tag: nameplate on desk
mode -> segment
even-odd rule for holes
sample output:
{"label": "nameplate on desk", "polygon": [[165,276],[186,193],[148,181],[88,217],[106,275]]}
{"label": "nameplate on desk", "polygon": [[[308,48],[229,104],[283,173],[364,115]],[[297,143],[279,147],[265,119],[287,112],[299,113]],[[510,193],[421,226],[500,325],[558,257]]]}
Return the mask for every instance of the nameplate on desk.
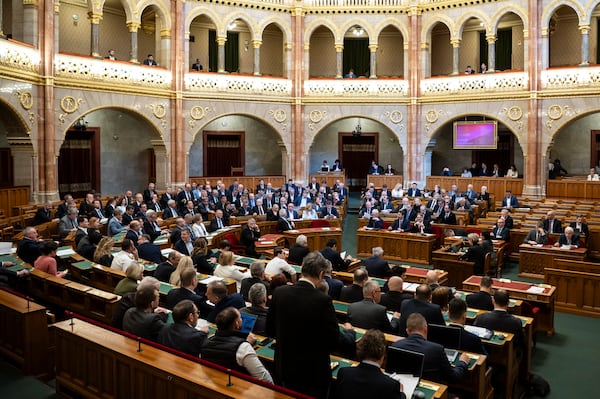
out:
{"label": "nameplate on desk", "polygon": [[264,245],[272,244],[275,242],[273,241],[260,241],[260,244],[266,244]]}

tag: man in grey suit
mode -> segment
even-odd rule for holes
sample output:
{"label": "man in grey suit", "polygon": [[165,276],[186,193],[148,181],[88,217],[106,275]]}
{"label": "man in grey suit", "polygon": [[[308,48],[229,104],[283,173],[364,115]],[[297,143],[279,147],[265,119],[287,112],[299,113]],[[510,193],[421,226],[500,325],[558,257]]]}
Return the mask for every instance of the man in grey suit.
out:
{"label": "man in grey suit", "polygon": [[371,280],[365,283],[363,287],[363,300],[349,305],[348,310],[348,314],[349,322],[354,326],[365,329],[377,329],[385,332],[392,333],[396,330],[398,325],[400,314],[395,311],[391,321],[388,319],[385,306],[379,304],[381,296],[381,288],[378,282]]}

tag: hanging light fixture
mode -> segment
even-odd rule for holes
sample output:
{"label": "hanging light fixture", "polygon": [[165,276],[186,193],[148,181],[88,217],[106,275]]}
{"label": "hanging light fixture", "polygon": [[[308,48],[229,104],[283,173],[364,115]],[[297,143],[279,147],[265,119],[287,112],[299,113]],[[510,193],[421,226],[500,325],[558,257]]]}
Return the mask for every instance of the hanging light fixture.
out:
{"label": "hanging light fixture", "polygon": [[357,124],[352,132],[352,134],[354,137],[358,137],[361,136],[362,132],[362,128],[360,122],[360,117],[357,122]]}

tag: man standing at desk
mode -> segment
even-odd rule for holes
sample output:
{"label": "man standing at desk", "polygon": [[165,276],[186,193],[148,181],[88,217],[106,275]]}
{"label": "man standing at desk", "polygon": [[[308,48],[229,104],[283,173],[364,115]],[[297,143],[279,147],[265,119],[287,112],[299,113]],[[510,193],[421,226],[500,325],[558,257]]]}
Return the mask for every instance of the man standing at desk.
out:
{"label": "man standing at desk", "polygon": [[507,291],[502,289],[497,289],[493,296],[494,311],[480,314],[475,320],[474,325],[487,328],[493,330],[507,332],[514,334],[515,338],[514,344],[516,348],[522,348],[525,342],[521,320],[514,316],[508,313],[509,295]]}
{"label": "man standing at desk", "polygon": [[382,247],[373,247],[372,252],[373,256],[363,260],[363,264],[368,272],[369,276],[377,278],[388,278],[391,274],[391,267],[388,262],[383,259],[384,251]]}
{"label": "man standing at desk", "polygon": [[294,286],[282,286],[275,290],[267,318],[267,334],[276,338],[275,357],[275,368],[278,382],[288,388],[322,399],[327,398],[331,380],[330,353],[336,346],[339,334],[339,329],[331,299],[324,293],[318,290],[327,267],[326,259],[319,252],[313,252],[305,256],[302,267],[302,277]]}
{"label": "man standing at desk", "polygon": [[337,250],[337,241],[334,239],[329,239],[326,244],[326,248],[325,248],[320,251],[323,256],[330,261],[332,265],[334,270],[339,271],[347,271],[348,267],[352,261],[352,257],[348,255],[346,259],[342,259],[342,258]]}

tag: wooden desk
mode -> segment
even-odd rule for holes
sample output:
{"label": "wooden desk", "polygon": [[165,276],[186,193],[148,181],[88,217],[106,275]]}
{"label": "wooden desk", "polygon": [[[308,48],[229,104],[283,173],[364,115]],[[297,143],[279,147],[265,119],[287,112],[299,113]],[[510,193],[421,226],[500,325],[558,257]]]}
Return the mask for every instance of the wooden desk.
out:
{"label": "wooden desk", "polygon": [[565,250],[549,245],[545,245],[540,247],[522,243],[519,247],[520,258],[519,263],[519,277],[538,279],[544,280],[544,268],[552,264],[553,260],[557,258],[579,261],[584,261],[587,254],[587,248],[581,248]]}
{"label": "wooden desk", "polygon": [[343,170],[342,172],[319,172],[309,175],[309,181],[312,181],[312,178],[315,177],[320,185],[322,181],[325,180],[327,184],[327,186],[333,190],[333,186],[338,180],[346,186],[346,174]]}
{"label": "wooden desk", "polygon": [[[426,273],[432,269],[428,269],[417,267],[413,267],[406,265],[401,265],[406,268],[406,277],[404,280],[405,283],[415,283],[420,284],[426,282]],[[333,277],[342,281],[346,285],[352,284],[353,278],[353,273],[349,272],[344,272],[336,271]],[[436,269],[439,285],[447,285],[448,281],[448,273],[442,270]],[[387,280],[386,279],[374,278],[371,277],[370,279],[378,282],[382,287]]]}
{"label": "wooden desk", "polygon": [[555,305],[557,310],[580,315],[596,317],[600,316],[600,303],[597,301],[600,296],[600,264],[588,262],[582,262],[565,259],[554,259],[553,266],[544,268],[545,274],[545,283],[549,284],[556,287],[556,298]]}
{"label": "wooden desk", "polygon": [[377,190],[381,189],[383,186],[385,183],[390,191],[399,183],[403,183],[403,175],[378,175],[368,174],[366,179],[368,187],[372,182]]}
{"label": "wooden desk", "polygon": [[257,253],[262,254],[267,253],[265,252],[271,251],[277,246],[285,246],[286,240],[285,236],[281,234],[267,234],[260,237],[259,241],[255,242],[255,246]]}
{"label": "wooden desk", "polygon": [[414,233],[393,232],[386,230],[366,230],[366,228],[359,228],[357,231],[357,256],[362,257],[368,257],[372,256],[372,248],[381,246],[384,250],[384,257],[387,259],[427,265],[431,264],[432,256],[431,256],[437,237],[433,234],[422,235]]}
{"label": "wooden desk", "polygon": [[290,230],[283,232],[284,237],[287,239],[288,245],[290,247],[294,245],[298,236],[302,234],[307,237],[308,247],[311,251],[319,251],[327,246],[325,245],[329,239],[335,239],[337,243],[337,247],[338,251],[342,252],[342,229],[338,227],[322,227],[320,228],[305,228]]}
{"label": "wooden desk", "polygon": [[47,378],[52,368],[49,363],[48,344],[48,328],[45,308],[34,302],[0,289],[0,325],[4,327],[0,328],[0,354],[6,359],[17,366],[24,374],[30,374],[42,378]]}
{"label": "wooden desk", "polygon": [[449,252],[442,248],[435,250],[432,254],[432,263],[434,268],[444,270],[448,272],[448,281],[447,285],[459,289],[463,289],[462,284],[463,281],[474,274],[474,262],[462,260],[459,259],[460,254],[456,252]]}
{"label": "wooden desk", "polygon": [[138,341],[80,320],[75,320],[72,326],[69,321],[54,324],[51,328],[56,344],[56,390],[61,396],[70,397],[140,398],[212,398],[283,399],[292,397],[233,375],[229,386],[227,373],[223,372],[145,344],[141,345],[142,351],[138,352]]}
{"label": "wooden desk", "polygon": [[[556,287],[544,284],[533,284],[502,279],[493,279],[492,289],[505,289],[511,298],[527,301],[540,308],[540,311],[537,316],[537,322],[536,331],[543,331],[552,336],[554,332],[554,323],[555,301]],[[472,276],[463,281],[463,289],[467,291],[478,292],[481,280],[481,276]],[[542,293],[534,293],[532,287],[544,289]]]}

